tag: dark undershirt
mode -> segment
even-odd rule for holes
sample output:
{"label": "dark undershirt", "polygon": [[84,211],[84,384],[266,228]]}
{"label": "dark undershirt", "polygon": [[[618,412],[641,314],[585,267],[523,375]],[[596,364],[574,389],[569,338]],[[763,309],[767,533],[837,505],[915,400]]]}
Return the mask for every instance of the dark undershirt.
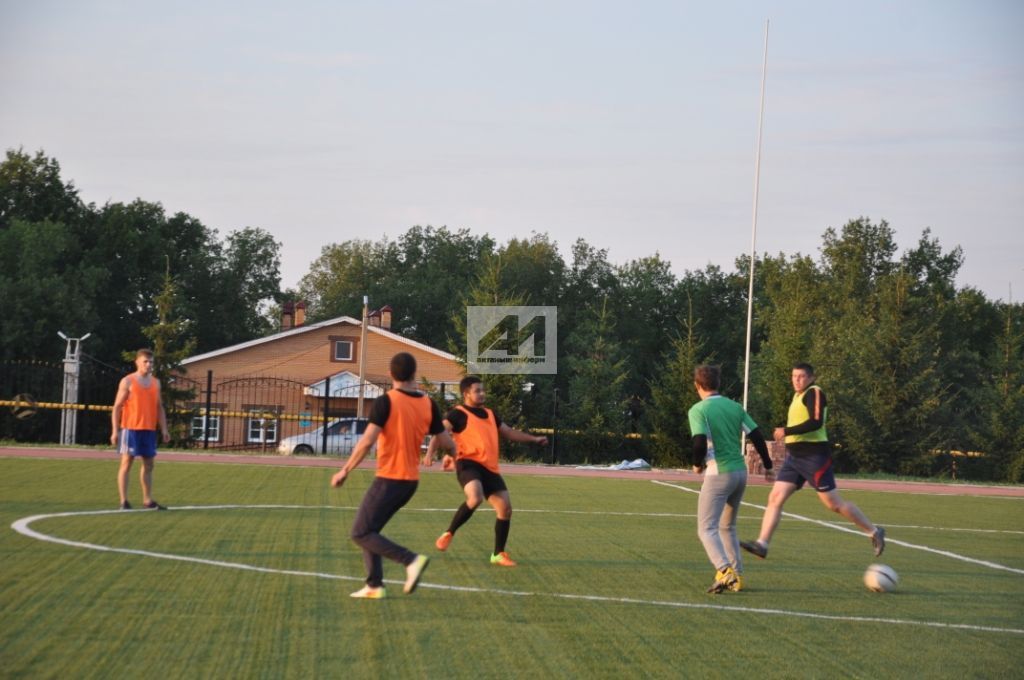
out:
{"label": "dark undershirt", "polygon": [[[368,419],[372,423],[383,428],[390,416],[391,406],[389,395],[385,394],[375,399]],[[444,429],[439,409],[435,403],[431,401],[431,423],[428,431],[431,435],[441,433]],[[428,398],[423,392],[403,390],[398,390],[408,396],[419,398]]]}
{"label": "dark undershirt", "polygon": [[[451,423],[453,433],[461,433],[466,428],[468,417],[465,412],[458,408],[454,408],[444,417]],[[466,409],[481,419],[487,419],[486,410],[482,408],[472,407],[463,405],[462,408]],[[496,413],[494,415],[498,431],[503,423]]]}

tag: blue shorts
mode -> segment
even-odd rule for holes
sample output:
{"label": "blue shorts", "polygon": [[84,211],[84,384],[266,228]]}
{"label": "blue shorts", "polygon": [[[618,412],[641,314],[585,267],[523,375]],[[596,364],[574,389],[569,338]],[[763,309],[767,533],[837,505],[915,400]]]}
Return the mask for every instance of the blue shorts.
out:
{"label": "blue shorts", "polygon": [[797,456],[788,453],[776,477],[777,481],[793,483],[799,490],[808,481],[817,492],[827,492],[837,488],[833,472],[833,461],[830,453],[821,453]]}
{"label": "blue shorts", "polygon": [[127,454],[133,457],[138,456],[145,458],[153,458],[157,453],[157,432],[154,430],[133,430],[123,429],[121,433],[119,441],[118,452],[121,454]]}

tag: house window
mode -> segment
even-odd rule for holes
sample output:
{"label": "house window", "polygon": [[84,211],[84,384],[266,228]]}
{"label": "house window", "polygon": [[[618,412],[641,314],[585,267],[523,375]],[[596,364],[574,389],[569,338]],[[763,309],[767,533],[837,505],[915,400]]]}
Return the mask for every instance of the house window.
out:
{"label": "house window", "polygon": [[278,422],[275,414],[266,410],[251,410],[247,422],[247,441],[250,443],[273,443],[277,441],[277,428]]}
{"label": "house window", "polygon": [[334,340],[334,352],[333,357],[335,361],[352,361],[354,357],[354,342],[347,340]]}
{"label": "house window", "polygon": [[356,337],[341,335],[333,335],[328,337],[329,357],[330,361],[335,362],[355,362],[359,353],[359,344],[360,340]]}
{"label": "house window", "polygon": [[[191,421],[190,431],[191,437],[194,441],[204,441],[206,418],[205,416],[194,416]],[[220,416],[210,416],[209,423],[209,441],[220,441],[220,433],[221,421]]]}

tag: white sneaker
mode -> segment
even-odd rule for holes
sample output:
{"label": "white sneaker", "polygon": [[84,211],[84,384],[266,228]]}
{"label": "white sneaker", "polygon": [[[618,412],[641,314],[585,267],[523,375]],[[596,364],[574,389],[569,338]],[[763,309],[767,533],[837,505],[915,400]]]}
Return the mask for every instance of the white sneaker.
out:
{"label": "white sneaker", "polygon": [[386,589],[383,587],[372,587],[367,585],[359,590],[350,594],[350,598],[365,599],[384,599],[386,596]]}
{"label": "white sneaker", "polygon": [[418,584],[422,574],[425,570],[429,562],[429,558],[425,555],[420,554],[416,556],[413,562],[406,566],[406,573],[407,575],[403,590],[404,593],[409,594],[414,592]]}

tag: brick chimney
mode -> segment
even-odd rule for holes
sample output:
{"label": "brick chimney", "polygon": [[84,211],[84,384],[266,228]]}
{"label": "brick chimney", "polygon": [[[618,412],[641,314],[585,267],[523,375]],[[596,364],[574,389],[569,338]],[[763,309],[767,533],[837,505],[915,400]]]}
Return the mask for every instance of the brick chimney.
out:
{"label": "brick chimney", "polygon": [[392,314],[393,310],[390,305],[386,305],[380,309],[380,320],[379,324],[383,330],[391,330]]}
{"label": "brick chimney", "polygon": [[281,327],[281,331],[286,331],[292,329],[294,326],[294,310],[295,306],[293,302],[285,302],[282,306]]}
{"label": "brick chimney", "polygon": [[374,310],[368,313],[368,326],[375,327],[380,327],[381,323],[380,312],[379,310]]}
{"label": "brick chimney", "polygon": [[306,304],[303,300],[295,304],[294,326],[297,327],[304,325],[306,314]]}

